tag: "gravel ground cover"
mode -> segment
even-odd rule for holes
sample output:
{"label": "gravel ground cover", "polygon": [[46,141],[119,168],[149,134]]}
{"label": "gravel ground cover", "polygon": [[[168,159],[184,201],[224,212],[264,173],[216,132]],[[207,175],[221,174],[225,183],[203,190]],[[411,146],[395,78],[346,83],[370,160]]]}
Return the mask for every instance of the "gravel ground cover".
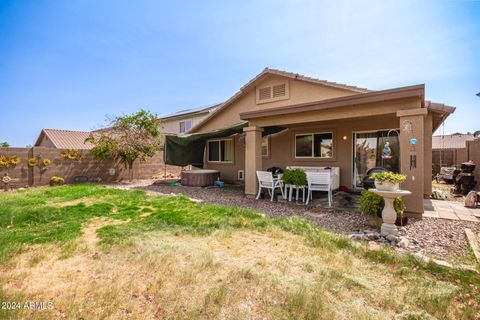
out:
{"label": "gravel ground cover", "polygon": [[256,200],[252,197],[248,197],[244,195],[242,186],[229,186],[223,189],[215,188],[206,188],[175,186],[163,184],[152,184],[152,185],[140,187],[141,189],[166,194],[182,194],[194,199],[202,200],[203,202],[219,204],[236,207],[243,207],[259,211],[269,216],[274,217],[299,216],[312,221],[330,230],[347,234],[359,229],[365,227],[367,220],[360,212],[350,209],[331,208],[318,207],[323,204],[322,198],[314,201],[312,205],[306,206],[300,203],[281,201],[276,201],[272,202],[266,199]]}
{"label": "gravel ground cover", "polygon": [[474,222],[455,220],[451,220],[432,218],[425,218],[421,219],[409,219],[408,225],[400,231],[400,235],[405,236],[410,239],[413,246],[412,251],[418,251],[425,254],[433,255],[445,258],[458,258],[466,255],[469,245],[465,235],[464,229],[469,228],[476,234],[480,234],[480,223]]}
{"label": "gravel ground cover", "polygon": [[[349,234],[370,229],[367,223],[368,219],[357,210],[350,208],[324,208],[324,199],[318,199],[308,206],[283,201],[273,202],[263,199],[258,201],[253,198],[244,196],[242,186],[229,186],[223,189],[215,188],[205,188],[173,186],[166,182],[156,183],[145,181],[140,181],[130,185],[116,185],[116,187],[127,188],[139,188],[153,193],[172,194],[180,194],[209,203],[221,204],[228,206],[249,208],[273,217],[298,216],[309,220],[329,230],[345,234]],[[429,218],[417,219],[411,218],[407,226],[401,229],[400,235],[410,240],[409,251],[440,257],[444,259],[457,259],[463,257],[467,254],[469,246],[464,232],[464,228],[469,228],[476,233],[480,233],[480,223]],[[345,195],[336,194],[334,198],[334,204],[345,204]]]}

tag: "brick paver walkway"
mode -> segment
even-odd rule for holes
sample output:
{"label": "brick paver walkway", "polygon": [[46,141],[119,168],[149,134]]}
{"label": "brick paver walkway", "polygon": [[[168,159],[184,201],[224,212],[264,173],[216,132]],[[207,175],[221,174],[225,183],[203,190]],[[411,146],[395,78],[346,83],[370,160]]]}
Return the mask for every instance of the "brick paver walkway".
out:
{"label": "brick paver walkway", "polygon": [[450,201],[429,199],[424,199],[424,208],[425,210],[423,215],[424,217],[439,218],[454,220],[459,220],[476,222],[480,222],[480,208],[466,208],[462,203],[454,201]]}

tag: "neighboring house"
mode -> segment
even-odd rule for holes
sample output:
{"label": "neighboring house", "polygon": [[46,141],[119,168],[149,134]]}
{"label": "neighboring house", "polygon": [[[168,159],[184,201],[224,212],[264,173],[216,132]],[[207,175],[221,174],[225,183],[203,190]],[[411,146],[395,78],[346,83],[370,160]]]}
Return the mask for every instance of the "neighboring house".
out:
{"label": "neighboring house", "polygon": [[85,141],[90,134],[90,132],[80,131],[65,130],[53,129],[42,129],[40,134],[36,141],[34,146],[47,147],[62,149],[82,149],[89,150],[94,146],[90,143]]}
{"label": "neighboring house", "polygon": [[466,134],[458,133],[447,135],[432,136],[432,152],[433,174],[439,173],[440,167],[449,166],[457,166],[464,162],[470,160],[467,146],[468,142],[476,139],[479,135],[468,133]]}
{"label": "neighboring house", "polygon": [[188,133],[192,127],[196,126],[208,116],[212,112],[220,105],[218,104],[211,105],[197,108],[183,110],[161,117],[160,119],[162,127],[161,131],[162,135],[183,134]]}
{"label": "neighboring house", "polygon": [[[220,105],[201,122],[191,128],[190,133],[203,133],[186,137],[171,137],[172,141],[197,139],[192,144],[182,143],[171,144],[177,151],[181,148],[190,153],[188,157],[174,159],[176,150],[169,154],[170,140],[167,141],[166,154],[168,164],[178,164],[188,158],[189,164],[201,162],[204,168],[220,170],[223,180],[238,181],[244,179],[246,195],[254,195],[257,190],[256,170],[265,170],[270,167],[303,166],[337,167],[340,173],[340,184],[352,188],[361,188],[361,180],[372,166],[382,166],[407,175],[407,180],[402,184],[402,188],[412,191],[412,195],[405,198],[408,213],[423,214],[423,197],[431,194],[432,134],[455,108],[425,100],[424,84],[376,91],[312,78],[293,73],[266,68],[229,99]],[[392,155],[390,159],[382,157],[382,151],[387,141],[390,145]]]}

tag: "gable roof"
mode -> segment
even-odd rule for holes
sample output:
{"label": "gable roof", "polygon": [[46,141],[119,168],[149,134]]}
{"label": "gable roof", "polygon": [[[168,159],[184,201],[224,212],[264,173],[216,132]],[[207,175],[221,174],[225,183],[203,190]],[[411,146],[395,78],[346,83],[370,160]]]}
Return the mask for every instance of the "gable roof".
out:
{"label": "gable roof", "polygon": [[217,106],[215,110],[205,119],[192,128],[189,132],[194,132],[200,128],[212,118],[214,117],[242,96],[253,87],[255,83],[266,77],[270,75],[276,75],[298,80],[304,81],[315,84],[324,86],[331,87],[355,93],[367,93],[373,91],[368,89],[354,86],[327,81],[305,76],[297,73],[294,73],[276,69],[269,68],[267,67],[260,73],[240,88],[240,90],[227,100],[221,104]]}
{"label": "gable roof", "polygon": [[35,146],[39,146],[42,140],[46,137],[50,140],[55,147],[61,149],[90,149],[94,146],[90,143],[85,141],[90,134],[90,132],[80,131],[65,130],[53,129],[42,129],[40,134],[35,143]]}
{"label": "gable roof", "polygon": [[194,108],[187,109],[168,114],[160,118],[161,121],[170,120],[172,120],[178,117],[194,116],[198,115],[207,114],[213,111],[217,107],[221,105],[223,103],[218,103],[214,104],[211,104],[211,105]]}
{"label": "gable roof", "polygon": [[423,99],[424,91],[424,84],[410,86],[369,92],[327,99],[316,102],[310,102],[301,104],[285,106],[260,110],[245,112],[240,114],[240,118],[243,120],[250,120],[263,117],[290,114],[301,112],[329,109],[361,104],[379,102],[387,100],[415,97],[419,97]]}
{"label": "gable roof", "polygon": [[466,148],[466,141],[473,141],[476,137],[472,134],[467,134],[455,133],[450,135],[441,135],[432,137],[432,149],[455,149]]}

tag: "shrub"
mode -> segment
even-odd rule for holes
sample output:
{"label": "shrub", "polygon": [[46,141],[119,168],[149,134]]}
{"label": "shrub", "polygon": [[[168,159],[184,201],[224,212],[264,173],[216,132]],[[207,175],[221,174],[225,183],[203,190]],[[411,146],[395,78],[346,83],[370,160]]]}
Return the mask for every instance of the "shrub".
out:
{"label": "shrub", "polygon": [[398,217],[402,217],[404,212],[406,208],[401,197],[397,197],[397,199],[396,197],[393,203],[394,207],[394,208],[396,212]]}
{"label": "shrub", "polygon": [[50,186],[57,186],[64,185],[65,181],[64,182],[64,178],[56,176],[55,176],[51,177],[51,178],[49,182]]}
{"label": "shrub", "polygon": [[307,178],[305,173],[302,169],[296,168],[298,169],[286,169],[283,174],[282,179],[283,182],[287,184],[293,184],[299,186],[303,186],[307,185]]}
{"label": "shrub", "polygon": [[395,184],[404,182],[406,179],[406,175],[390,172],[378,172],[371,175],[371,177],[377,181],[386,181]]}
{"label": "shrub", "polygon": [[381,210],[383,210],[384,204],[384,199],[380,196],[372,192],[364,190],[361,194],[359,201],[361,211],[365,214],[376,217]]}

